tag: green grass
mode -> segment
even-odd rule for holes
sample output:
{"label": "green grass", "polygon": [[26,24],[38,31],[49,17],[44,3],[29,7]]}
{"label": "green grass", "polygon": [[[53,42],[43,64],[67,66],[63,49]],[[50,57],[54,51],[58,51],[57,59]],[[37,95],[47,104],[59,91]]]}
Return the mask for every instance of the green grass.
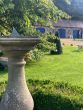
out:
{"label": "green grass", "polygon": [[31,79],[47,80],[56,81],[60,81],[61,83],[61,81],[70,83],[70,84],[79,86],[83,87],[83,51],[78,52],[76,47],[64,47],[64,50],[62,55],[45,55],[40,62],[34,63],[32,63],[26,66],[26,78]]}
{"label": "green grass", "polygon": [[[83,110],[83,50],[79,51],[77,51],[77,47],[67,46],[69,47],[64,47],[63,54],[61,55],[46,55],[38,62],[32,62],[26,65],[26,69],[25,67],[26,73],[26,77],[27,83],[32,94],[34,99],[35,105],[35,106],[34,110]],[[0,100],[7,84],[7,70],[5,70],[3,74],[3,72],[0,72]]]}
{"label": "green grass", "polygon": [[[42,80],[49,80],[59,82],[59,81],[66,82],[70,83],[72,85],[76,85],[82,87],[83,87],[83,51],[78,52],[77,49],[77,47],[72,47],[68,46],[70,47],[64,47],[63,54],[61,55],[45,55],[42,59],[41,61],[37,62],[30,63],[26,65],[26,79]],[[7,79],[7,70],[3,72],[0,72],[0,82],[8,80]]]}

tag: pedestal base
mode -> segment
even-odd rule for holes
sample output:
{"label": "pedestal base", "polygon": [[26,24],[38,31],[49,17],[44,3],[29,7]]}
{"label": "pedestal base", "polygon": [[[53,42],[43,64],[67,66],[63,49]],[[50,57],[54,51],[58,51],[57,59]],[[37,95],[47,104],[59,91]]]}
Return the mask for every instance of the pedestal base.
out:
{"label": "pedestal base", "polygon": [[2,99],[0,106],[0,110],[33,110],[34,105],[32,97],[27,87],[26,81],[25,78],[24,64],[25,65],[24,57],[27,52],[33,49],[34,46],[39,43],[40,39],[38,38],[0,38],[0,49],[3,50],[6,54],[8,58],[8,84],[5,94]]}
{"label": "pedestal base", "polygon": [[1,110],[33,110],[34,104],[33,105],[33,100],[29,92],[30,91],[24,90],[22,91],[21,89],[20,94],[17,90],[13,89],[12,90],[8,90],[5,94],[5,95],[2,100],[1,102],[0,109]]}
{"label": "pedestal base", "polygon": [[12,57],[12,53],[11,55],[8,59],[8,84],[5,94],[2,99],[0,107],[0,110],[33,110],[34,104],[32,97],[28,89],[25,78],[25,73],[24,68],[25,62],[22,56],[18,57],[16,55]]}

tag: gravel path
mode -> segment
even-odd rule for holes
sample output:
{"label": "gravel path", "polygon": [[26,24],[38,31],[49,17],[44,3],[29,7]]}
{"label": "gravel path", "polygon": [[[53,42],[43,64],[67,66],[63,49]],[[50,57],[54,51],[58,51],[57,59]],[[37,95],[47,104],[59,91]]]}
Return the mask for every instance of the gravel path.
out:
{"label": "gravel path", "polygon": [[83,40],[79,40],[69,39],[61,39],[61,43],[64,45],[71,45],[76,46],[80,45],[81,46],[82,45],[83,47]]}

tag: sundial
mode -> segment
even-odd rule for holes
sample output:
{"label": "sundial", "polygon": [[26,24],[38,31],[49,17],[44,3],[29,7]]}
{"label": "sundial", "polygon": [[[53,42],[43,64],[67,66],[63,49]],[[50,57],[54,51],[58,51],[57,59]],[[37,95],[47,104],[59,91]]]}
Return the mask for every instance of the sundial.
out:
{"label": "sundial", "polygon": [[34,48],[34,46],[38,44],[40,40],[37,36],[37,38],[28,37],[30,38],[23,36],[22,35],[22,39],[19,33],[17,32],[15,28],[14,27],[12,33],[9,38],[2,38],[1,36],[0,41],[0,49],[6,53],[6,55],[8,58],[8,84],[4,95],[1,101],[0,106],[0,110],[33,110],[34,106],[34,102],[32,97],[27,86],[25,76],[25,72],[24,67],[26,63],[24,59],[25,54]]}
{"label": "sundial", "polygon": [[53,0],[54,4],[60,9],[66,12],[70,15],[75,19],[83,20],[83,0]]}
{"label": "sundial", "polygon": [[[30,51],[30,50],[34,48],[34,46],[38,44],[40,40],[39,38],[33,38],[21,37],[18,32],[17,32],[15,28],[13,28],[13,31],[10,38],[0,38],[0,49],[4,51],[6,54],[8,58],[8,83],[7,88],[3,97],[0,104],[0,110],[33,110],[34,104],[33,100],[26,83],[25,76],[24,66],[25,64],[24,57],[26,53]],[[53,0],[54,3],[57,7],[66,12],[74,18],[77,19],[83,20],[83,0]]]}
{"label": "sundial", "polygon": [[20,35],[14,27],[13,28],[12,32],[10,36],[13,38],[17,38],[21,36]]}

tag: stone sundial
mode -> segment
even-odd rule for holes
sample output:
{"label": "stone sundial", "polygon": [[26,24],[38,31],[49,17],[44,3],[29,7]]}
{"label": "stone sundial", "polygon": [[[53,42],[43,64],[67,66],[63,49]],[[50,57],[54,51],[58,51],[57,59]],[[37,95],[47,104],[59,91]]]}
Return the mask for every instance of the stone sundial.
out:
{"label": "stone sundial", "polygon": [[[5,52],[8,58],[8,83],[5,94],[4,95],[1,101],[0,106],[0,110],[33,110],[34,104],[32,97],[28,89],[25,78],[25,74],[24,67],[25,63],[24,58],[25,54],[30,51],[30,50],[34,48],[35,45],[39,43],[40,39],[38,38],[23,38],[22,36],[22,39],[14,27],[13,30],[12,34],[10,38],[0,38],[0,49]],[[83,20],[83,0],[53,0],[54,4],[64,11],[66,12],[73,17],[77,19],[79,19]]]}
{"label": "stone sundial", "polygon": [[75,19],[78,19],[83,20],[83,0],[53,0],[54,3],[57,7],[66,12],[70,15]]}
{"label": "stone sundial", "polygon": [[21,36],[20,35],[14,27],[13,28],[12,32],[10,36],[13,38],[17,38]]}
{"label": "stone sundial", "polygon": [[25,74],[24,65],[27,63],[24,61],[24,57],[26,53],[30,51],[30,50],[34,48],[34,46],[38,44],[40,40],[39,38],[23,38],[22,36],[22,39],[14,27],[13,30],[13,31],[10,38],[0,38],[0,49],[6,53],[6,55],[8,58],[8,84],[4,95],[1,101],[0,106],[0,110],[33,110],[34,106],[34,103],[31,95],[28,89],[25,78]]}

